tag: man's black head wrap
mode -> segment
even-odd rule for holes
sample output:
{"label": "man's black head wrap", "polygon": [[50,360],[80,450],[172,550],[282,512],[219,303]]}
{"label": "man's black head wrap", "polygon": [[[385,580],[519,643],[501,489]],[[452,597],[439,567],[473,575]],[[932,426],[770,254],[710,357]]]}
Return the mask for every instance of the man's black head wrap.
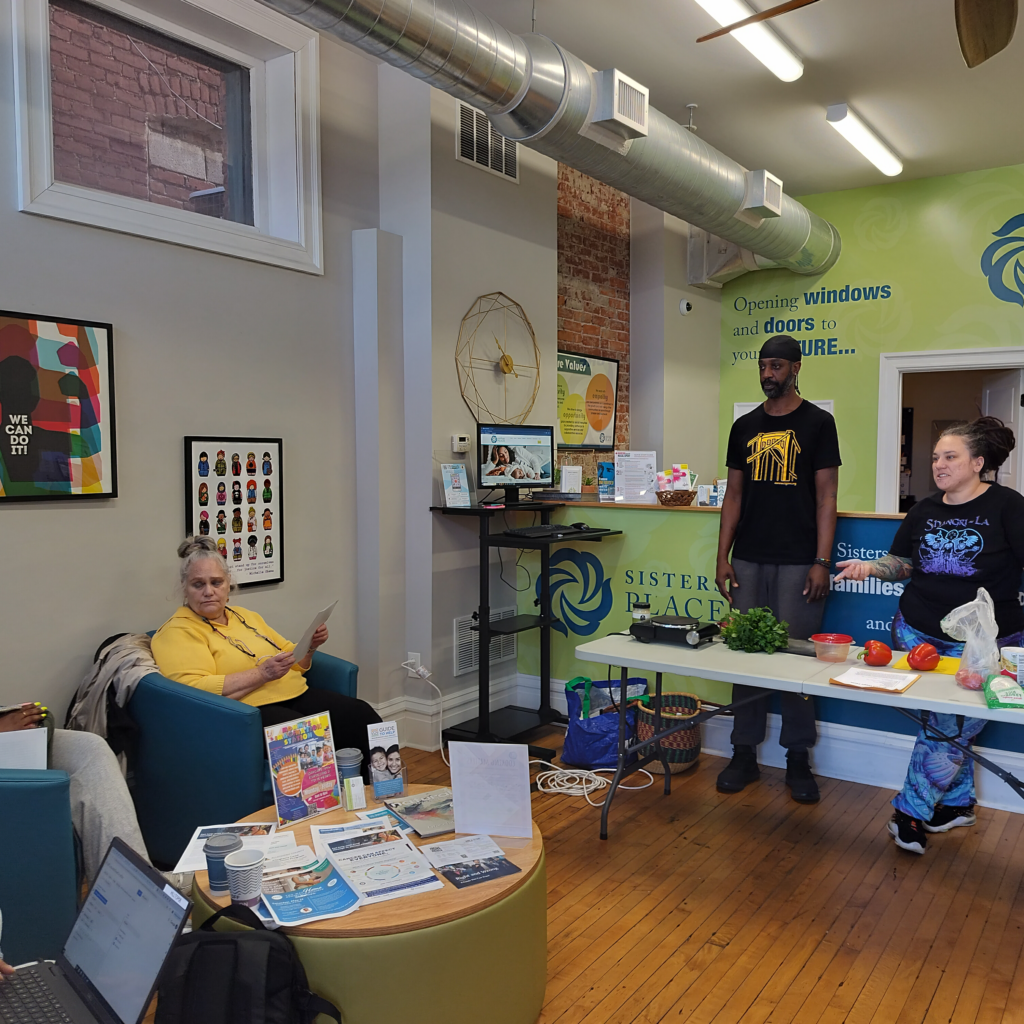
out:
{"label": "man's black head wrap", "polygon": [[760,349],[759,360],[770,359],[783,359],[794,362],[802,361],[802,354],[800,343],[789,335],[776,335],[766,340]]}

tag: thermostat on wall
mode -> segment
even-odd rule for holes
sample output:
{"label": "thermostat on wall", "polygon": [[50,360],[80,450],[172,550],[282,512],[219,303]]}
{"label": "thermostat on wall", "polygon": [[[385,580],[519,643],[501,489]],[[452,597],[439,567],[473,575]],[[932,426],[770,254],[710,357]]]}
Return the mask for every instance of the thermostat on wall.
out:
{"label": "thermostat on wall", "polygon": [[451,450],[455,453],[464,453],[469,451],[471,446],[471,439],[469,434],[460,434],[451,435]]}

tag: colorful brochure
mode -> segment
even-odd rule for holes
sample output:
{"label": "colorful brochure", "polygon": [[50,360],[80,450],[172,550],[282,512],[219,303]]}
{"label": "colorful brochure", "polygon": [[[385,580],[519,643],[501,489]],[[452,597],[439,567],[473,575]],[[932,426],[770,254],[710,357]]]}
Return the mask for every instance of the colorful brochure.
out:
{"label": "colorful brochure", "polygon": [[341,807],[341,795],[329,714],[324,713],[265,728],[265,732],[279,826],[287,825]]}
{"label": "colorful brochure", "polygon": [[421,848],[431,865],[459,889],[520,872],[521,868],[508,860],[503,851],[489,836],[478,835],[465,837],[442,843],[426,845]]}
{"label": "colorful brochure", "polygon": [[263,903],[278,924],[291,926],[347,915],[358,908],[361,901],[357,892],[328,860],[314,861],[304,864],[294,864],[263,875]]}
{"label": "colorful brochure", "polygon": [[370,776],[375,800],[381,801],[387,798],[401,795],[404,791],[405,781],[396,721],[369,724],[367,728],[368,735]]}
{"label": "colorful brochure", "polygon": [[384,805],[410,826],[423,838],[428,838],[455,830],[454,814],[451,789],[446,787],[417,794],[387,800]]}
{"label": "colorful brochure", "polygon": [[471,498],[466,467],[463,463],[455,464],[441,464],[441,469],[446,507],[467,507],[471,505]]}

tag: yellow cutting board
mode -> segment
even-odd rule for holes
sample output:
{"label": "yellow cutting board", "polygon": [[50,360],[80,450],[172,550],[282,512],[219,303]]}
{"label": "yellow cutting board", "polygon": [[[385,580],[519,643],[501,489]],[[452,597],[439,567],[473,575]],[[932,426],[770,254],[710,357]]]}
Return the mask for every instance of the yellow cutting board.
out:
{"label": "yellow cutting board", "polygon": [[[955,675],[960,666],[960,658],[941,657],[938,665],[932,671],[943,674],[951,675]],[[907,654],[903,654],[903,656],[890,667],[895,670],[915,671],[908,666]]]}

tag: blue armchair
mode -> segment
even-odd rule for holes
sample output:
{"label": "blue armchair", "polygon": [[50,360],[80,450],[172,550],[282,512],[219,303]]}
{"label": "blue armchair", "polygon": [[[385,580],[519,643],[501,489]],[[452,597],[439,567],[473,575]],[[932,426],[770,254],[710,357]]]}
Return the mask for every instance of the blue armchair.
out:
{"label": "blue armchair", "polygon": [[[138,819],[150,855],[157,865],[173,866],[198,825],[234,821],[272,803],[264,755],[264,738],[258,708],[171,681],[155,672],[141,680],[126,708],[140,730],[133,793]],[[311,686],[356,697],[358,666],[317,650],[306,678]]]}
{"label": "blue armchair", "polygon": [[4,809],[6,835],[0,850],[0,908],[3,914],[2,949],[7,962],[16,965],[30,960],[57,957],[69,932],[76,912],[77,896],[75,849],[71,819],[68,775],[61,771],[21,770],[0,770],[0,800]]}

